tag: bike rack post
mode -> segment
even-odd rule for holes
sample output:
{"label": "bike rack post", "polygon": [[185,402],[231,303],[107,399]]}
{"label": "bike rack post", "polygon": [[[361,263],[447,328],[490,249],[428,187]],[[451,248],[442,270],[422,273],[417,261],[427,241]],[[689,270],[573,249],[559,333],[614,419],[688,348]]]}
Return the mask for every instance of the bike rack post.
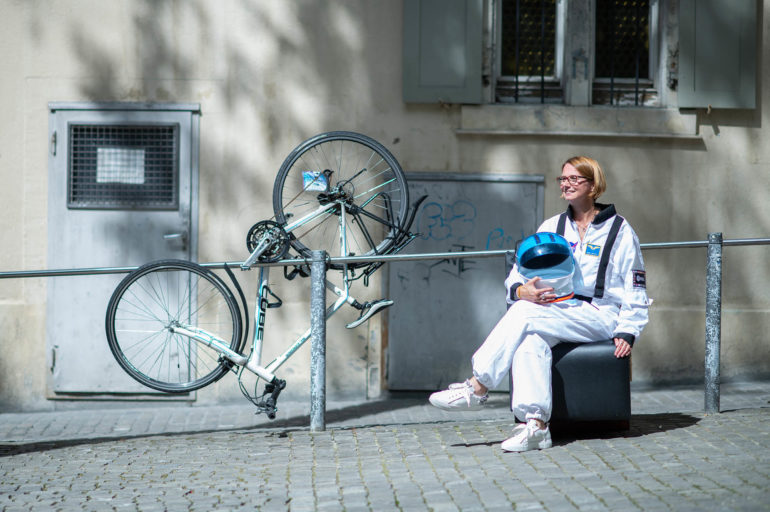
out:
{"label": "bike rack post", "polygon": [[705,372],[705,412],[708,414],[720,412],[720,359],[721,337],[721,295],[722,273],[722,257],[723,237],[721,232],[709,233],[707,255],[706,292],[706,321]]}
{"label": "bike rack post", "polygon": [[325,359],[326,351],[326,265],[327,255],[326,251],[311,251],[311,371],[310,394],[311,399],[310,422],[310,428],[311,432],[325,431],[326,389],[326,363]]}

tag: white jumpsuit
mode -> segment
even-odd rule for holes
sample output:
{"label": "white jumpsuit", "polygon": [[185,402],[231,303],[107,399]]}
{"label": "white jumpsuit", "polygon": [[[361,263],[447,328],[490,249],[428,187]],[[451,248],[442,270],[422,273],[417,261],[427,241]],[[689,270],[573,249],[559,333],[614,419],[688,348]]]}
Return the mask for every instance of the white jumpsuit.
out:
{"label": "white jumpsuit", "polygon": [[[508,302],[513,304],[472,357],[473,373],[479,382],[489,388],[496,387],[511,369],[513,377],[513,410],[518,420],[538,419],[547,422],[552,412],[551,378],[551,347],[562,341],[579,342],[591,342],[619,337],[633,344],[648,321],[648,306],[644,266],[638,239],[630,225],[623,219],[610,253],[609,263],[606,269],[603,297],[594,297],[600,258],[616,215],[615,206],[596,204],[600,209],[581,241],[569,207],[563,235],[572,248],[576,266],[573,282],[575,294],[594,298],[590,301],[574,299],[542,305],[522,300],[513,300],[511,291],[523,283],[515,265],[505,282]],[[537,231],[557,232],[558,215],[546,220]]]}

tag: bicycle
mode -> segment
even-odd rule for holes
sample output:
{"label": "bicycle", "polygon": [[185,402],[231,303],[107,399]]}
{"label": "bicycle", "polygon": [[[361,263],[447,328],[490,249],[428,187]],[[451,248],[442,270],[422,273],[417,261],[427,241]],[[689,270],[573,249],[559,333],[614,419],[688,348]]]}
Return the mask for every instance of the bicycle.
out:
{"label": "bicycle", "polygon": [[[293,249],[307,262],[311,249],[325,250],[330,256],[379,255],[399,252],[417,236],[409,230],[423,197],[410,206],[406,180],[399,164],[385,147],[367,136],[351,132],[330,132],[315,136],[299,144],[282,163],[275,181],[273,193],[274,219],[257,222],[247,233],[248,258],[238,266],[244,271],[260,266],[252,348],[248,355],[242,353],[250,331],[248,309],[244,294],[229,265],[224,267],[237,292],[240,303],[224,280],[207,268],[196,263],[179,260],[162,260],[146,264],[126,276],[114,291],[107,308],[106,327],[109,348],[120,366],[133,378],[147,387],[169,393],[187,393],[204,387],[220,379],[229,371],[236,372],[243,395],[271,419],[275,418],[278,396],[287,384],[274,373],[310,338],[310,328],[268,365],[261,365],[266,310],[281,306],[281,299],[272,292],[268,283],[270,267],[259,263],[273,263],[282,259]],[[349,264],[329,263],[328,267],[342,273],[341,288],[326,279],[326,287],[338,297],[326,312],[327,320],[346,303],[360,311],[359,317],[345,327],[354,328],[394,303],[387,299],[361,303],[349,294],[352,283],[363,277],[365,286],[382,262]],[[307,264],[302,264],[290,271],[284,266],[284,275],[288,280],[309,275]],[[244,369],[257,376],[253,394],[243,384]],[[263,394],[256,392],[261,378],[265,383]]]}

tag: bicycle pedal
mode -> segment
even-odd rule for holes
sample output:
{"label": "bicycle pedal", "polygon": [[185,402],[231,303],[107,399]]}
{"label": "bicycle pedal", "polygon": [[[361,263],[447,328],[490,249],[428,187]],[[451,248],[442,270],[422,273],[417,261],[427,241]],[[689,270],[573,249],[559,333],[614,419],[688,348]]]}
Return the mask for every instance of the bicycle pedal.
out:
{"label": "bicycle pedal", "polygon": [[384,309],[393,305],[394,301],[387,299],[381,299],[377,301],[366,303],[358,319],[346,325],[346,328],[351,329],[356,328],[375,314]]}

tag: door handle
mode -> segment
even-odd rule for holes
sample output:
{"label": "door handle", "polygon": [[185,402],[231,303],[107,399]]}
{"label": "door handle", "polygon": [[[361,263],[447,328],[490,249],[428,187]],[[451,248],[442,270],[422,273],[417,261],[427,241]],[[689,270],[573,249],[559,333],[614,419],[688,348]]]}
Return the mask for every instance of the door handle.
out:
{"label": "door handle", "polygon": [[176,241],[181,242],[182,250],[187,250],[187,239],[188,237],[186,232],[179,233],[169,233],[163,235],[164,240],[169,241],[167,242],[172,242]]}

